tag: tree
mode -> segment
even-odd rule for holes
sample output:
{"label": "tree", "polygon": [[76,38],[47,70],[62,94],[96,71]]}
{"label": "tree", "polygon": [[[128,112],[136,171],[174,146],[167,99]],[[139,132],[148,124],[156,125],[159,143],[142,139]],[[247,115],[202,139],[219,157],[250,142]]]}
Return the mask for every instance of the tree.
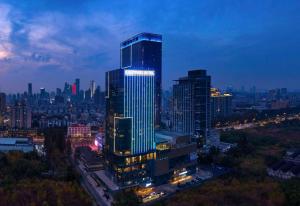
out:
{"label": "tree", "polygon": [[291,206],[299,206],[300,204],[300,179],[298,178],[294,178],[296,179],[293,179],[282,182],[282,185],[281,185],[287,200],[286,205]]}
{"label": "tree", "polygon": [[122,191],[116,194],[116,196],[114,198],[114,203],[113,201],[112,206],[139,206],[139,200],[137,196],[134,192],[134,191],[129,190],[131,191]]}

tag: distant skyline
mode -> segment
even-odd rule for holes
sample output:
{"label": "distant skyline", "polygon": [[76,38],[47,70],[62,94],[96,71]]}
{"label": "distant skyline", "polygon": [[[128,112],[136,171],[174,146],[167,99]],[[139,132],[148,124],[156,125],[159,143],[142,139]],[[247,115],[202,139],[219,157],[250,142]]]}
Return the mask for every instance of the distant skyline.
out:
{"label": "distant skyline", "polygon": [[174,83],[171,81],[186,75],[187,71],[193,69],[206,69],[212,77],[212,86],[223,88],[231,85],[236,88],[255,86],[262,89],[286,87],[291,90],[300,89],[300,63],[299,59],[300,49],[300,2],[296,0],[283,1],[277,0],[191,0],[187,1],[173,0],[148,1],[140,0],[113,1],[109,0],[99,1],[94,0],[84,1],[52,0],[0,0],[0,91],[11,92],[22,92],[27,90],[27,83],[32,81],[34,91],[41,87],[45,87],[49,91],[58,87],[63,88],[65,81],[74,82],[76,77],[81,79],[81,88],[88,88],[90,80],[94,80],[104,89],[104,76],[106,71],[120,67],[120,42],[142,31],[163,34],[163,88],[168,89]]}

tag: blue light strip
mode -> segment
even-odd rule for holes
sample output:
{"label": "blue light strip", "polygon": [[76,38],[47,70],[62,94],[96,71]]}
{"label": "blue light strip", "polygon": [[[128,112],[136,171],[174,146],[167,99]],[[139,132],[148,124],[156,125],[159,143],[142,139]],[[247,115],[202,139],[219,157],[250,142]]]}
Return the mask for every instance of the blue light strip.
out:
{"label": "blue light strip", "polygon": [[154,82],[155,76],[144,75],[136,76],[124,76],[124,113],[125,117],[131,117],[133,122],[132,123],[132,135],[131,154],[140,154],[155,150],[154,122]]}
{"label": "blue light strip", "polygon": [[[156,42],[160,42],[161,44],[162,40],[163,39],[156,37],[150,37],[152,38],[144,37],[138,37],[138,39],[136,40],[128,40],[122,43],[121,45],[121,49],[125,48],[134,44],[144,41]],[[126,42],[128,41],[128,43],[124,43]]]}

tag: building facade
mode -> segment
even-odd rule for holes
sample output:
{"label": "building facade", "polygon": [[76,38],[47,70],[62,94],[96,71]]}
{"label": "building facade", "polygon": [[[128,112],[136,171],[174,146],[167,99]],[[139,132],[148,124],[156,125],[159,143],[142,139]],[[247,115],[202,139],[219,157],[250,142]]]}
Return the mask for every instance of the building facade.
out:
{"label": "building facade", "polygon": [[209,134],[211,126],[210,105],[210,97],[211,81],[211,77],[207,75],[206,70],[193,70],[188,72],[188,76],[178,79],[173,87],[173,113],[172,130],[176,132],[188,134],[194,136],[197,140],[199,146],[204,143]]}
{"label": "building facade", "polygon": [[218,89],[214,88],[212,88],[211,91],[211,113],[212,121],[216,121],[222,118],[224,118],[230,116],[232,113],[232,95],[228,93],[224,93],[222,94]]}
{"label": "building facade", "polygon": [[6,94],[4,93],[0,93],[0,113],[5,111],[6,109]]}
{"label": "building facade", "polygon": [[136,70],[118,69],[106,73],[106,119],[105,154],[107,165],[107,170],[112,179],[121,187],[136,185],[150,180],[151,172],[151,165],[156,154],[155,152],[156,144],[155,146],[154,125],[155,121],[154,116],[155,94],[154,88],[155,82],[155,71],[151,70]]}
{"label": "building facade", "polygon": [[0,137],[0,152],[18,151],[27,152],[32,152],[34,149],[34,145],[31,139],[26,137]]}
{"label": "building facade", "polygon": [[121,68],[126,70],[131,69],[136,70],[134,69],[145,70],[155,70],[155,124],[158,128],[161,120],[161,109],[162,87],[162,36],[157,34],[147,33],[141,33],[126,40],[121,43],[120,47]]}
{"label": "building facade", "polygon": [[193,142],[190,135],[166,131],[160,131],[156,133],[156,158],[155,163],[153,168],[154,172],[153,175],[154,183],[158,185],[161,184],[168,183],[177,184],[186,180],[191,179],[191,174],[195,173],[196,169],[197,161],[197,146],[196,142]]}
{"label": "building facade", "polygon": [[11,127],[14,128],[23,129],[27,129],[31,128],[32,119],[31,108],[24,103],[26,102],[16,102],[16,103],[11,109]]}

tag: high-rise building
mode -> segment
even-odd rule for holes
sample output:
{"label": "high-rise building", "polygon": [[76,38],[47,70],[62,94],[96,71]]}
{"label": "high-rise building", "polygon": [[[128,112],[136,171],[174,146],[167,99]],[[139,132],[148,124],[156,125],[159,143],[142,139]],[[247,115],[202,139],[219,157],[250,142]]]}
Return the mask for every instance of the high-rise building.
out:
{"label": "high-rise building", "polygon": [[97,86],[94,97],[94,103],[98,106],[102,108],[104,104],[105,100],[104,95],[105,97],[105,93],[103,92],[101,92],[101,90],[100,86]]}
{"label": "high-rise building", "polygon": [[65,95],[67,95],[71,94],[71,87],[68,82],[65,82],[64,87],[64,91],[63,91]]}
{"label": "high-rise building", "polygon": [[75,78],[76,91],[76,95],[79,96],[80,90],[80,80],[78,77],[76,80]]}
{"label": "high-rise building", "polygon": [[188,72],[188,76],[176,80],[177,84],[173,85],[173,116],[172,129],[177,132],[189,134],[194,136],[200,145],[204,143],[209,135],[211,126],[210,107],[210,101],[211,77],[207,75],[206,70],[193,70]]}
{"label": "high-rise building", "polygon": [[0,93],[0,113],[5,111],[6,109],[6,94],[4,93]]}
{"label": "high-rise building", "polygon": [[96,84],[94,80],[93,79],[90,83],[90,97],[93,98],[96,90]]}
{"label": "high-rise building", "polygon": [[156,155],[155,151],[156,147],[155,142],[154,126],[155,120],[154,118],[155,112],[155,71],[151,70],[136,70],[118,69],[106,73],[106,135],[105,154],[107,162],[107,169],[112,178],[120,187],[138,184],[150,180],[151,166]]}
{"label": "high-rise building", "polygon": [[73,85],[72,83],[72,95],[75,95],[73,96],[77,95],[77,86],[75,82]]}
{"label": "high-rise building", "polygon": [[25,102],[16,102],[16,103],[11,109],[11,126],[12,128],[27,129],[31,128],[32,116],[30,107],[25,104]]}
{"label": "high-rise building", "polygon": [[224,118],[230,116],[232,113],[232,95],[228,93],[224,93],[222,94],[219,90],[215,88],[211,88],[211,115],[212,121],[216,121],[220,119],[220,118]]}
{"label": "high-rise building", "polygon": [[162,36],[157,34],[147,33],[141,33],[137,35],[132,37],[127,40],[123,41],[120,46],[121,68],[124,69],[131,69],[136,70],[134,69],[145,70],[155,70],[155,125],[158,127],[161,121],[161,115],[162,81]]}
{"label": "high-rise building", "polygon": [[43,88],[40,88],[40,94],[41,98],[45,98],[46,96],[46,92],[45,88],[41,87]]}
{"label": "high-rise building", "polygon": [[28,83],[28,96],[31,97],[33,93],[32,92],[32,83]]}

